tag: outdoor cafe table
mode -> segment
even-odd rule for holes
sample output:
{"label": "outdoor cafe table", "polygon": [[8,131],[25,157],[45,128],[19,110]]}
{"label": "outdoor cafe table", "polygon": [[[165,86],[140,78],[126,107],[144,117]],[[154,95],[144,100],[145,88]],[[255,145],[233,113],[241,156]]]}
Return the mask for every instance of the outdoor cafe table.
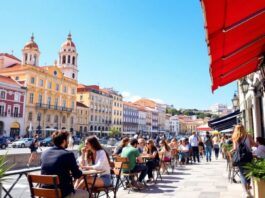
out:
{"label": "outdoor cafe table", "polygon": [[[105,171],[99,170],[82,170],[82,172],[86,188],[89,194],[89,198],[91,198],[93,193],[94,188],[97,176],[97,175],[102,173]],[[87,177],[91,177],[95,178],[93,180],[93,182],[90,188],[89,187],[87,181]]]}
{"label": "outdoor cafe table", "polygon": [[41,169],[41,167],[35,167],[33,168],[28,168],[16,170],[11,171],[7,171],[4,175],[4,177],[12,176],[17,175],[18,175],[17,179],[16,179],[8,190],[3,186],[2,187],[3,191],[6,193],[4,197],[3,195],[3,198],[10,197],[8,198],[12,198],[11,194],[10,194],[12,190],[17,183],[24,174],[27,178],[28,173],[33,172],[40,171]]}

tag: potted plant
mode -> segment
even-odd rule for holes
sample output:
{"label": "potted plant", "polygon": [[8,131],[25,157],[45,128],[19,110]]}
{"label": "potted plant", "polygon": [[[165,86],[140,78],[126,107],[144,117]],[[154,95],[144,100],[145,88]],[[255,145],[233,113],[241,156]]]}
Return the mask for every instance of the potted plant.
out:
{"label": "potted plant", "polygon": [[5,179],[4,176],[7,171],[11,169],[14,165],[8,165],[7,162],[8,162],[6,158],[7,154],[3,155],[0,155],[0,197],[2,197],[2,183]]}
{"label": "potted plant", "polygon": [[255,159],[250,163],[246,164],[245,169],[246,167],[247,172],[247,176],[248,178],[252,178],[254,187],[254,197],[256,198],[260,198],[264,196],[265,194],[265,187],[264,189],[265,183],[265,159]]}

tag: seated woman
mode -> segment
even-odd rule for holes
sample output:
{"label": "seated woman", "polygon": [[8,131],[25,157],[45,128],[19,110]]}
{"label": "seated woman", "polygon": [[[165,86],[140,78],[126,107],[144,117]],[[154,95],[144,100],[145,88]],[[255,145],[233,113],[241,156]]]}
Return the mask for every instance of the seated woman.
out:
{"label": "seated woman", "polygon": [[182,164],[188,161],[188,159],[190,151],[189,146],[187,142],[188,141],[182,140],[180,145],[179,146],[178,151],[179,149],[179,160],[180,164]]}
{"label": "seated woman", "polygon": [[256,139],[257,147],[253,152],[253,155],[259,158],[265,158],[265,139],[261,137],[257,137]]}
{"label": "seated woman", "polygon": [[[161,149],[160,154],[162,158],[161,160],[164,162],[170,162],[171,160],[171,150],[169,146],[165,140],[161,140],[160,143]],[[165,173],[166,169],[166,166],[165,168],[166,164],[164,163],[161,164],[162,173]]]}
{"label": "seated woman", "polygon": [[121,154],[122,153],[122,149],[127,146],[128,146],[129,142],[130,141],[128,137],[126,137],[122,139],[120,143],[115,149],[113,155],[115,156],[116,154],[116,156]]}
{"label": "seated woman", "polygon": [[154,141],[152,140],[148,140],[147,143],[146,149],[146,153],[149,154],[150,160],[147,161],[146,165],[148,168],[148,173],[147,171],[148,177],[147,183],[148,182],[152,182],[154,180],[153,177],[153,171],[155,168],[155,167],[159,166],[159,160],[160,162],[158,151],[154,144]]}
{"label": "seated woman", "polygon": [[[85,141],[85,146],[82,150],[82,157],[80,165],[83,170],[98,170],[103,171],[103,174],[102,172],[98,178],[97,176],[95,183],[95,187],[99,187],[110,186],[112,182],[111,180],[110,169],[110,162],[109,157],[107,153],[100,144],[98,140],[95,136],[89,136]],[[78,188],[84,189],[85,188],[85,184],[83,180],[79,181],[77,181],[76,186]],[[87,177],[87,181],[88,185],[92,185],[93,183],[94,178],[92,177]],[[92,162],[92,165],[89,164]]]}

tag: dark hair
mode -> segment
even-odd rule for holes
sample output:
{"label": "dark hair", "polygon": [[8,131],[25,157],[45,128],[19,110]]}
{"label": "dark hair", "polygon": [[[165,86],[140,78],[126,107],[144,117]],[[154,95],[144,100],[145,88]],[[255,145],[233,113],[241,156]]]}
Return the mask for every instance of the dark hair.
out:
{"label": "dark hair", "polygon": [[110,159],[108,153],[106,151],[101,145],[98,140],[96,136],[90,136],[86,138],[85,142],[89,142],[92,148],[97,151],[100,150],[104,150],[106,154],[107,158],[109,162],[110,165]]}
{"label": "dark hair", "polygon": [[138,144],[138,140],[134,138],[132,139],[131,139],[130,143],[132,146],[136,144]]}
{"label": "dark hair", "polygon": [[130,141],[128,137],[126,137],[122,139],[119,145],[122,147],[125,147],[127,142],[128,144],[129,142]]}
{"label": "dark hair", "polygon": [[170,151],[170,148],[165,139],[164,139],[162,140],[161,141],[161,145],[162,143],[165,147],[166,151]]}
{"label": "dark hair", "polygon": [[265,147],[265,139],[261,137],[257,137],[256,140],[260,145],[264,145]]}
{"label": "dark hair", "polygon": [[59,147],[63,142],[63,141],[68,139],[69,133],[70,132],[64,131],[56,130],[58,131],[53,132],[52,137],[53,142],[55,146]]}

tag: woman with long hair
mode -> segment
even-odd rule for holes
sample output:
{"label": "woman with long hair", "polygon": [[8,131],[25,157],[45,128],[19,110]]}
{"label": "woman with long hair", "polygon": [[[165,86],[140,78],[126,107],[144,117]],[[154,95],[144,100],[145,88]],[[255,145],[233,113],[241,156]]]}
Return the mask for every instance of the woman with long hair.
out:
{"label": "woman with long hair", "polygon": [[128,145],[130,140],[128,137],[126,137],[122,139],[120,143],[116,148],[117,149],[115,149],[113,154],[116,155],[120,155],[122,153],[122,149]]}
{"label": "woman with long hair", "polygon": [[[159,154],[161,155],[161,160],[164,162],[170,162],[171,160],[171,150],[167,142],[166,143],[166,139],[165,141],[164,139],[160,141],[160,147],[161,149]],[[162,162],[161,167],[162,174],[165,173],[166,169],[166,165],[167,164],[163,163]]]}
{"label": "woman with long hair", "polygon": [[[111,186],[110,163],[110,161],[108,153],[106,152],[100,144],[98,140],[95,136],[91,136],[85,139],[85,146],[82,150],[82,159],[80,165],[83,170],[97,170],[104,171],[104,172],[100,174],[100,176],[96,178],[95,185],[95,187]],[[90,177],[87,177],[87,181],[88,185],[92,185],[93,183],[94,178]],[[84,182],[82,181],[77,184],[77,188],[85,188]]]}
{"label": "woman with long hair", "polygon": [[149,140],[148,139],[146,148],[147,154],[149,154],[150,159],[146,164],[146,165],[148,168],[148,173],[147,171],[148,177],[147,183],[148,182],[152,182],[154,178],[153,177],[153,171],[155,168],[155,167],[159,166],[159,159],[160,161],[158,151],[155,145],[154,146],[154,142],[153,140]]}
{"label": "woman with long hair", "polygon": [[[231,152],[237,151],[235,150],[239,149],[240,144],[241,144],[247,147],[250,152],[251,152],[251,147],[256,145],[253,139],[246,131],[243,125],[240,124],[235,126],[234,131],[232,136],[233,146],[233,150],[232,148]],[[250,191],[250,179],[247,179],[246,176],[246,171],[244,167],[245,164],[241,164],[237,167],[239,168],[241,182],[243,187],[244,195],[242,196],[247,197],[251,196]]]}

